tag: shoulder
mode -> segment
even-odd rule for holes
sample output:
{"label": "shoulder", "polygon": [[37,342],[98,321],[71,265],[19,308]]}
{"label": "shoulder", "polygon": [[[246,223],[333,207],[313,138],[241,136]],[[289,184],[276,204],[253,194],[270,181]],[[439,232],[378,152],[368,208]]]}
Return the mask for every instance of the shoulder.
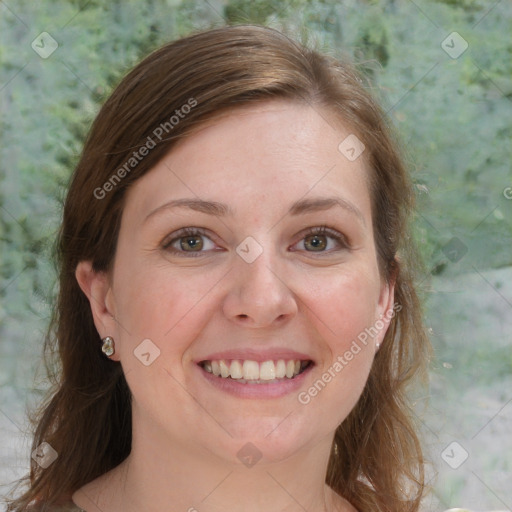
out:
{"label": "shoulder", "polygon": [[65,502],[57,504],[50,504],[43,502],[39,502],[33,505],[29,508],[29,512],[87,512],[82,509],[69,500]]}
{"label": "shoulder", "polygon": [[64,505],[57,505],[41,504],[34,508],[29,508],[30,512],[86,512],[86,511],[78,507],[74,504]]}
{"label": "shoulder", "polygon": [[29,508],[29,512],[86,512],[83,508],[78,507],[74,504],[70,505],[49,505],[45,503],[38,504],[40,505]]}
{"label": "shoulder", "polygon": [[[452,508],[445,511],[446,512],[474,512],[469,509],[463,508]],[[506,511],[501,511],[498,510],[494,511],[486,511],[489,512],[508,512]]]}
{"label": "shoulder", "polygon": [[74,504],[64,505],[57,505],[53,504],[51,505],[43,503],[29,509],[30,512],[86,512],[86,511],[78,507]]}

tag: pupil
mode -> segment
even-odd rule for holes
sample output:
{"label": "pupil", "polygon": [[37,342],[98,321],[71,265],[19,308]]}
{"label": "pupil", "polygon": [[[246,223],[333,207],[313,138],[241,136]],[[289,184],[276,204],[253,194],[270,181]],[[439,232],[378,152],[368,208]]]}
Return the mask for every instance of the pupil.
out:
{"label": "pupil", "polygon": [[310,246],[314,249],[324,249],[326,246],[325,237],[323,236],[314,235],[309,238],[309,242]]}
{"label": "pupil", "polygon": [[194,235],[196,236],[193,236],[185,237],[180,244],[182,249],[186,251],[192,249],[197,249],[197,248],[201,249],[203,244],[202,239],[198,236]]}

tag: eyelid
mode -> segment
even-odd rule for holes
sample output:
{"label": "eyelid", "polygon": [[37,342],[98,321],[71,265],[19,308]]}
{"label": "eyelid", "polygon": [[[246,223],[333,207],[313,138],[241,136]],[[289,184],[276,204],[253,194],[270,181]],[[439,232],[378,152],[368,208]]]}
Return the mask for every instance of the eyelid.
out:
{"label": "eyelid", "polygon": [[[313,235],[323,235],[332,238],[340,245],[342,249],[350,249],[351,245],[349,241],[345,235],[339,231],[335,229],[325,225],[311,227],[299,233],[300,240],[292,245],[292,247],[303,241],[305,237]],[[321,256],[322,255],[330,254],[337,250],[323,251],[302,251],[305,252]]]}
{"label": "eyelid", "polygon": [[203,236],[208,239],[213,243],[217,245],[210,234],[203,228],[188,226],[180,229],[166,236],[163,240],[160,245],[162,249],[177,254],[188,256],[199,256],[207,254],[212,251],[182,251],[172,248],[173,243],[181,238],[184,238],[188,236]]}
{"label": "eyelid", "polygon": [[193,236],[194,234],[198,234],[205,235],[204,231],[200,228],[190,227],[186,227],[180,229],[165,236],[161,244],[165,248],[169,247],[176,239],[187,236]]}

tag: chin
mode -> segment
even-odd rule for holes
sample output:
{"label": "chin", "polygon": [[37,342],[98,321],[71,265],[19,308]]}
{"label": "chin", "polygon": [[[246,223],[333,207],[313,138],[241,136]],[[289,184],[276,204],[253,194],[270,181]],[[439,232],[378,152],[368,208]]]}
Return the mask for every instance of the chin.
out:
{"label": "chin", "polygon": [[228,429],[232,437],[222,443],[230,455],[230,461],[241,462],[249,467],[256,460],[261,463],[283,461],[296,453],[305,444],[309,434],[296,423],[292,422],[284,415],[283,417],[261,418],[254,417],[248,420],[230,424]]}

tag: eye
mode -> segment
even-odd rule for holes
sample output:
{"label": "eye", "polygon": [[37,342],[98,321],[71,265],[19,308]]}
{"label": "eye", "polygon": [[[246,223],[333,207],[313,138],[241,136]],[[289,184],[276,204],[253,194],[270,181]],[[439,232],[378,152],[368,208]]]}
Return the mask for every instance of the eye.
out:
{"label": "eye", "polygon": [[325,226],[309,228],[299,243],[294,245],[299,246],[299,250],[304,250],[308,252],[330,252],[350,248],[344,235],[333,229]]}
{"label": "eye", "polygon": [[[194,227],[188,227],[180,230],[167,237],[162,244],[163,249],[172,253],[187,256],[198,256],[211,251],[220,250],[203,229]],[[302,239],[294,245],[292,250],[304,250],[307,252],[328,253],[349,248],[349,245],[344,235],[334,229],[324,226],[310,228],[305,232]]]}
{"label": "eye", "polygon": [[173,253],[189,253],[186,255],[195,256],[208,251],[215,250],[216,246],[212,240],[205,234],[203,229],[190,227],[188,228],[184,228],[173,234],[162,244],[162,248]]}

